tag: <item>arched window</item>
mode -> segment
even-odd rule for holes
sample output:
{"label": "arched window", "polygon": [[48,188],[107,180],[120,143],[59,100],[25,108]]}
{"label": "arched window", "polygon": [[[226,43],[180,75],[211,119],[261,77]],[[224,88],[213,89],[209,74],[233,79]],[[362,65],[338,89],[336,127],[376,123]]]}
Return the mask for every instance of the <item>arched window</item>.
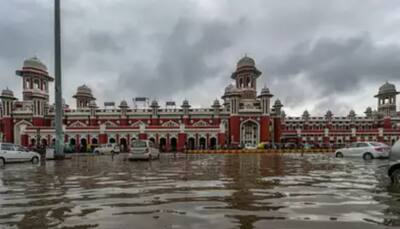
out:
{"label": "arched window", "polygon": [[29,89],[30,87],[30,81],[31,80],[27,79],[25,81],[24,87],[25,89]]}
{"label": "arched window", "polygon": [[39,89],[39,86],[40,84],[38,79],[35,79],[34,82],[34,89]]}

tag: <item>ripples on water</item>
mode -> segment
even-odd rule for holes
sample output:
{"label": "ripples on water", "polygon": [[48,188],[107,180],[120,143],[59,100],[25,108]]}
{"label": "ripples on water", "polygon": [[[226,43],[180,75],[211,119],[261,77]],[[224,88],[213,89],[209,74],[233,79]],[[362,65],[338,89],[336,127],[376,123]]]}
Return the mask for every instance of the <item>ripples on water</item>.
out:
{"label": "ripples on water", "polygon": [[260,228],[383,228],[400,226],[400,215],[399,194],[390,188],[383,169],[377,169],[388,161],[365,162],[361,160],[341,160],[322,155],[309,155],[302,157],[295,155],[255,155],[163,155],[160,161],[146,162],[129,162],[123,160],[124,155],[120,155],[113,160],[106,156],[75,157],[71,160],[59,162],[47,162],[39,166],[28,164],[8,165],[0,171],[0,227],[12,228]]}

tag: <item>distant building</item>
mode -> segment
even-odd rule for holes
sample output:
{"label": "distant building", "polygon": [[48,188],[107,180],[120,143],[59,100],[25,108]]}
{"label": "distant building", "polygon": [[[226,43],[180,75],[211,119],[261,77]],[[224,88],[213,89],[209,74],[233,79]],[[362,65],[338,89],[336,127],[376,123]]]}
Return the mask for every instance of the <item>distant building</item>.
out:
{"label": "distant building", "polygon": [[[257,80],[261,73],[256,67],[255,62],[252,58],[246,56],[239,60],[231,77],[234,83],[226,87],[221,103],[217,98],[209,108],[202,109],[192,108],[188,100],[184,100],[179,108],[161,108],[155,99],[147,108],[131,108],[124,99],[117,108],[107,109],[98,108],[90,88],[85,85],[79,86],[75,95],[76,103],[75,110],[64,104],[64,122],[65,142],[79,150],[90,144],[118,143],[128,147],[131,141],[139,139],[148,139],[158,144],[164,151],[198,148],[212,148],[230,145],[257,144],[261,142],[290,142],[318,144],[343,143],[371,140],[391,143],[400,137],[400,119],[396,105],[396,97],[398,93],[394,85],[389,83],[383,85],[376,96],[378,100],[377,111],[367,108],[364,116],[357,116],[354,111],[350,111],[348,116],[337,117],[329,110],[324,117],[313,117],[306,110],[301,117],[287,117],[282,109],[283,105],[279,99],[271,102],[273,96],[266,86],[257,94]],[[26,146],[35,145],[39,137],[42,144],[51,144],[55,139],[54,124],[54,105],[49,105],[49,83],[54,80],[48,73],[45,65],[35,57],[25,61],[21,70],[17,70],[16,74],[22,78],[23,86],[23,101],[18,101],[10,89],[3,90],[1,96],[0,136],[4,142],[12,142]]]}

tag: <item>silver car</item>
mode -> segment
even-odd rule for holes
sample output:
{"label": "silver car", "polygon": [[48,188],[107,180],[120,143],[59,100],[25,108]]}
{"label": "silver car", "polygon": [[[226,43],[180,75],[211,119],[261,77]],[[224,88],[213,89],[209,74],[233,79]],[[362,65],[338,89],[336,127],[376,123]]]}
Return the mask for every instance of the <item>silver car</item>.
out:
{"label": "silver car", "polygon": [[377,142],[356,142],[352,143],[347,147],[339,149],[335,151],[335,156],[340,158],[347,157],[355,157],[362,158],[366,160],[370,160],[376,158],[388,158],[389,156],[390,150],[391,150],[389,146],[383,143]]}
{"label": "silver car", "polygon": [[18,162],[31,162],[35,164],[39,163],[40,159],[40,154],[37,153],[29,150],[21,146],[16,145],[9,143],[0,143],[0,165],[3,166],[7,163]]}
{"label": "silver car", "polygon": [[392,147],[389,158],[389,164],[388,175],[391,179],[393,184],[400,184],[400,140],[398,140]]}
{"label": "silver car", "polygon": [[160,155],[159,149],[157,147],[152,141],[146,140],[141,140],[137,141],[133,141],[128,158],[130,160],[148,160],[159,159]]}

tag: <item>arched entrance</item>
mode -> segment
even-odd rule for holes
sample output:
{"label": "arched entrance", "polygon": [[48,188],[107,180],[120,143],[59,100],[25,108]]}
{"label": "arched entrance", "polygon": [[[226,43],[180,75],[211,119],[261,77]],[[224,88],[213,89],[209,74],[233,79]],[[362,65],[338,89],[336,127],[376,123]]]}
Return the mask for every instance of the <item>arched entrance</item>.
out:
{"label": "arched entrance", "polygon": [[176,152],[177,150],[177,139],[174,137],[170,139],[171,146],[171,150],[172,152]]}
{"label": "arched entrance", "polygon": [[98,139],[96,138],[92,138],[91,141],[91,146],[90,144],[91,152],[93,152],[94,148],[96,148],[98,145]]}
{"label": "arched entrance", "polygon": [[31,147],[35,147],[36,145],[36,140],[33,138],[32,138],[30,143],[31,145]]}
{"label": "arched entrance", "polygon": [[213,138],[210,138],[210,148],[212,149],[216,149],[217,143],[217,139],[215,137],[211,137]]}
{"label": "arched entrance", "polygon": [[156,142],[155,138],[152,137],[148,139],[155,144],[156,144]]}
{"label": "arched entrance", "polygon": [[81,140],[80,138],[80,152],[87,152],[87,142],[86,138],[82,138]]}
{"label": "arched entrance", "polygon": [[188,144],[187,148],[190,150],[194,150],[195,148],[195,139],[192,137],[191,136],[188,140]]}
{"label": "arched entrance", "polygon": [[113,137],[109,139],[109,143],[114,144],[112,143],[116,143],[115,137],[114,139]]}
{"label": "arched entrance", "polygon": [[69,142],[70,148],[70,149],[72,152],[76,152],[76,140],[74,138],[70,138]]}
{"label": "arched entrance", "polygon": [[47,147],[48,143],[47,145],[47,139],[42,139],[41,142],[41,146],[46,147]]}
{"label": "arched entrance", "polygon": [[128,148],[127,142],[126,138],[120,138],[120,143],[121,151],[123,152],[127,152]]}
{"label": "arched entrance", "polygon": [[242,145],[249,144],[254,145],[258,145],[259,141],[259,126],[256,122],[251,120],[247,120],[241,124],[241,143]]}
{"label": "arched entrance", "polygon": [[199,139],[199,145],[200,149],[206,149],[206,138],[202,137]]}
{"label": "arched entrance", "polygon": [[97,145],[98,143],[98,142],[97,138],[92,138],[91,142],[93,146],[94,145]]}
{"label": "arched entrance", "polygon": [[165,152],[166,150],[166,142],[167,144],[166,138],[160,138],[159,141],[159,148],[160,152]]}

